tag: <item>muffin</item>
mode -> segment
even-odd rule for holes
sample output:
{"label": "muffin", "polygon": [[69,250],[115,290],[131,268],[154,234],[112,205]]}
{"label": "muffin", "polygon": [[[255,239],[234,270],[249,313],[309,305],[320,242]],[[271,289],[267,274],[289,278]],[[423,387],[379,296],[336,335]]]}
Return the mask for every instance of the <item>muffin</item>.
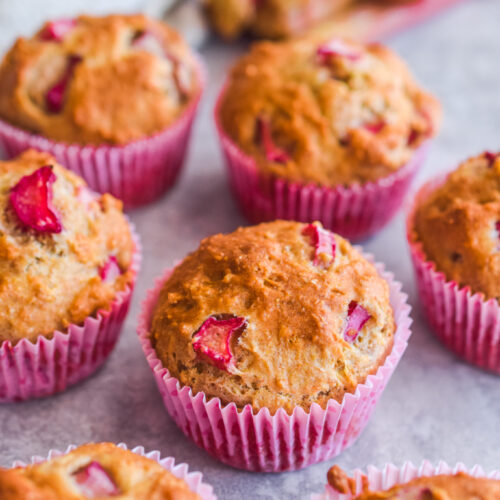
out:
{"label": "muffin", "polygon": [[480,500],[494,499],[500,496],[500,478],[475,477],[465,472],[457,472],[441,473],[437,471],[430,475],[410,474],[416,476],[399,484],[394,484],[394,479],[390,481],[391,486],[383,486],[379,477],[378,484],[374,489],[367,477],[362,475],[362,487],[356,483],[356,479],[348,477],[346,473],[336,465],[328,471],[328,481],[331,495],[326,498],[334,499],[343,495],[342,498],[351,498],[355,500],[406,499],[415,499],[428,500],[439,499],[468,500],[473,498]]}
{"label": "muffin", "polygon": [[319,44],[313,37],[282,43],[258,43],[235,65],[221,94],[216,112],[216,116],[233,186],[244,212],[252,221],[269,219],[277,216],[309,222],[318,217],[324,225],[350,238],[358,238],[371,234],[388,220],[399,206],[414,173],[421,161],[423,145],[437,132],[440,116],[439,102],[415,83],[404,63],[389,49],[378,44],[365,45],[337,38]]}
{"label": "muffin", "polygon": [[172,467],[166,467],[158,461],[122,448],[110,443],[85,444],[65,454],[53,457],[40,463],[9,469],[0,469],[0,496],[3,500],[40,499],[60,500],[99,498],[170,500],[201,500],[202,497],[193,491],[186,481],[175,476],[171,471]]}
{"label": "muffin", "polygon": [[[0,67],[0,118],[4,121],[3,142],[7,152],[25,149],[36,142],[36,147],[54,152],[60,162],[80,173],[93,170],[86,164],[92,162],[99,172],[92,177],[110,177],[114,172],[114,183],[95,185],[93,179],[84,175],[94,189],[109,190],[113,195],[118,188],[133,196],[118,184],[132,182],[128,189],[133,191],[134,175],[148,177],[151,184],[158,182],[172,169],[180,167],[172,160],[165,162],[165,155],[178,157],[177,164],[181,160],[194,110],[203,84],[197,59],[179,35],[164,23],[139,15],[111,15],[104,17],[85,16],[48,22],[31,38],[19,38],[4,57]],[[143,162],[140,173],[134,173],[134,163]],[[163,158],[149,158],[152,152],[163,153]],[[120,166],[122,179],[111,169]],[[75,145],[72,156],[68,150],[68,145]],[[137,186],[137,197],[145,196]],[[118,158],[102,158],[111,154]]]}
{"label": "muffin", "polygon": [[500,372],[500,307],[498,303],[500,296],[500,178],[500,157],[496,154],[486,152],[463,163],[447,176],[427,184],[419,192],[408,220],[408,235],[423,305],[431,323],[441,339],[459,355],[480,366]]}
{"label": "muffin", "polygon": [[253,0],[204,0],[204,5],[209,20],[214,30],[221,36],[227,39],[233,39],[248,31],[257,36],[268,38],[287,38],[295,35],[313,26],[327,16],[339,10],[348,3],[348,0],[269,0],[265,2],[257,2]]}
{"label": "muffin", "polygon": [[[288,421],[311,414],[325,416],[330,410],[332,418],[350,399],[356,400],[369,379],[387,365],[388,358],[400,343],[402,321],[399,304],[395,310],[395,295],[385,275],[344,239],[322,228],[320,224],[302,224],[290,221],[277,221],[253,227],[241,228],[230,234],[212,236],[203,240],[198,249],[186,257],[159,285],[154,297],[149,298],[142,337],[171,379],[191,392],[194,400],[205,399],[208,406],[253,420]],[[364,419],[353,410],[351,434],[344,441],[352,440],[364,426]],[[233,465],[248,468],[239,457],[234,461],[204,446]],[[280,469],[297,468],[297,464],[285,464],[285,457],[281,457]],[[161,378],[160,390],[167,381]],[[378,394],[379,390],[371,390],[371,396]],[[270,470],[268,464],[260,469]]]}
{"label": "muffin", "polygon": [[[24,375],[15,373],[16,366],[2,365],[8,361],[0,356],[0,399],[9,398],[9,392],[17,393],[12,381],[19,375],[25,387],[33,384],[27,393],[38,392],[35,365],[40,370],[51,369],[51,354],[58,357],[58,374],[54,382],[60,387],[65,385],[65,376],[72,378],[97,366],[111,350],[126,312],[137,271],[138,249],[127,220],[123,215],[121,202],[107,194],[100,196],[89,190],[84,181],[60,165],[47,153],[30,150],[13,160],[0,163],[0,301],[3,305],[0,311],[0,349],[22,359],[24,349],[32,349],[41,337],[52,342],[54,352],[31,353],[29,382],[24,381]],[[59,341],[70,344],[70,353],[67,347],[57,353]],[[85,360],[86,352],[89,348],[95,355]],[[82,338],[90,345],[78,345]],[[85,331],[87,320],[91,323],[89,331]],[[17,366],[20,371],[24,366],[24,360]]]}

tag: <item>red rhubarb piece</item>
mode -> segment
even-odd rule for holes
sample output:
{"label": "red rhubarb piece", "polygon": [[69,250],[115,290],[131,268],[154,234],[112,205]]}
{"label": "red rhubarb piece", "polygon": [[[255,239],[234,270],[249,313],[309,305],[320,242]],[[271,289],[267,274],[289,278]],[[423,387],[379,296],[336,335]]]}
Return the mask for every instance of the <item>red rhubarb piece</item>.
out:
{"label": "red rhubarb piece", "polygon": [[52,203],[53,193],[52,186],[56,179],[51,166],[43,166],[32,174],[24,177],[13,187],[10,193],[10,202],[17,216],[23,225],[38,232],[55,233],[59,233],[63,230],[60,218]]}
{"label": "red rhubarb piece", "polygon": [[498,157],[500,153],[494,153],[489,151],[485,151],[483,154],[483,156],[488,162],[490,167],[491,166],[495,163],[496,158]]}
{"label": "red rhubarb piece", "polygon": [[66,36],[76,25],[76,20],[72,19],[60,19],[55,21],[49,22],[40,34],[40,38],[43,40],[61,42]]}
{"label": "red rhubarb piece", "polygon": [[69,59],[66,70],[62,77],[53,87],[49,89],[46,95],[46,105],[48,110],[53,113],[57,113],[61,111],[63,105],[67,87],[70,80],[73,74],[75,67],[82,59],[80,56],[73,55]]}
{"label": "red rhubarb piece", "polygon": [[351,301],[348,308],[347,322],[344,331],[344,339],[349,342],[354,342],[362,328],[371,317],[371,315],[360,305],[355,301]]}
{"label": "red rhubarb piece", "polygon": [[115,496],[120,494],[120,490],[108,473],[98,462],[93,461],[86,466],[76,471],[73,476],[81,492],[84,497],[94,499],[92,498]]}
{"label": "red rhubarb piece", "polygon": [[260,140],[267,160],[271,162],[281,163],[285,163],[291,159],[287,152],[275,145],[272,136],[270,122],[266,119],[261,116],[258,120],[258,125]]}
{"label": "red rhubarb piece", "polygon": [[330,265],[334,262],[336,250],[336,241],[333,233],[320,227],[315,224],[309,224],[303,229],[303,234],[311,238],[311,243],[314,248],[314,255],[313,264],[316,266],[324,266],[326,267]]}
{"label": "red rhubarb piece", "polygon": [[122,273],[121,269],[115,256],[110,256],[108,260],[104,265],[100,267],[98,271],[101,278],[103,282],[108,283],[113,283]]}
{"label": "red rhubarb piece", "polygon": [[317,49],[317,55],[320,62],[323,63],[327,62],[330,57],[339,57],[354,61],[359,60],[363,55],[361,51],[345,42],[339,38],[334,38],[327,42],[321,45]]}
{"label": "red rhubarb piece", "polygon": [[243,331],[246,327],[247,323],[245,318],[237,317],[232,317],[219,319],[214,316],[210,316],[202,325],[193,337],[192,342],[193,348],[199,357],[204,360],[222,370],[230,372],[234,369],[234,360],[230,345],[232,336],[236,333]]}
{"label": "red rhubarb piece", "polygon": [[378,134],[385,126],[387,124],[383,121],[379,121],[377,122],[366,124],[365,123],[364,128],[374,134]]}

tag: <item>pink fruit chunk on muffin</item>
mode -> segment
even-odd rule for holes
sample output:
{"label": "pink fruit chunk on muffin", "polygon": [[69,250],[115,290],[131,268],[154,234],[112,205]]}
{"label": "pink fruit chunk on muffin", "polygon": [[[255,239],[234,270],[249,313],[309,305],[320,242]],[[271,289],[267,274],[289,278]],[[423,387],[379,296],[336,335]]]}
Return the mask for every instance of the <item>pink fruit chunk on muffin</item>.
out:
{"label": "pink fruit chunk on muffin", "polygon": [[304,184],[313,183],[324,187],[346,186],[376,181],[397,171],[409,162],[422,144],[437,133],[440,120],[440,107],[438,102],[415,82],[404,62],[389,49],[379,44],[364,45],[337,37],[320,43],[316,38],[304,38],[284,43],[258,43],[234,66],[218,107],[218,116],[222,129],[243,152],[254,159],[260,172]]}
{"label": "pink fruit chunk on muffin", "polygon": [[457,282],[461,287],[470,287],[473,293],[482,293],[487,299],[500,297],[500,155],[487,152],[466,161],[450,174],[441,185],[417,202],[412,233],[410,237],[413,241],[420,242],[427,259],[435,264],[437,270],[443,272],[448,280]]}
{"label": "pink fruit chunk on muffin", "polygon": [[[356,500],[494,500],[500,497],[500,480],[473,477],[464,473],[456,474],[443,474],[430,477],[420,477],[403,484],[398,484],[388,489],[381,491],[371,491],[365,476],[362,493],[353,497]],[[328,484],[336,491],[342,494],[354,494],[356,490],[356,484],[354,479],[348,477],[338,466],[333,466],[328,473]]]}
{"label": "pink fruit chunk on muffin", "polygon": [[232,234],[211,236],[202,241],[199,248],[181,262],[164,284],[152,315],[150,338],[158,356],[171,375],[196,393],[203,392],[209,398],[220,398],[223,404],[234,402],[240,409],[249,404],[255,412],[265,407],[273,414],[281,407],[291,414],[297,406],[307,411],[314,402],[325,408],[329,400],[341,401],[346,393],[350,393],[384,362],[393,345],[395,327],[387,283],[370,263],[344,239],[322,228],[320,224],[302,224],[294,222],[278,221],[237,230]]}
{"label": "pink fruit chunk on muffin", "polygon": [[108,195],[96,195],[87,188],[85,182],[55,162],[50,155],[31,150],[10,161],[0,162],[0,304],[0,342],[9,341],[14,344],[23,339],[35,341],[40,334],[51,339],[55,330],[64,331],[70,323],[79,324],[102,309],[108,309],[119,291],[123,290],[132,282],[134,275],[131,266],[135,247],[128,222],[122,212],[121,202]]}
{"label": "pink fruit chunk on muffin", "polygon": [[83,500],[91,499],[142,500],[200,500],[199,496],[191,491],[186,483],[166,470],[158,463],[150,459],[122,449],[111,443],[85,444],[66,454],[37,464],[9,469],[0,469],[0,499],[5,500]]}
{"label": "pink fruit chunk on muffin", "polygon": [[163,23],[140,15],[112,15],[104,17],[80,16],[74,19],[49,21],[32,38],[19,38],[5,56],[0,67],[0,118],[13,125],[56,141],[83,144],[123,144],[159,133],[175,121],[198,93],[200,86],[195,59],[188,46],[176,32]]}

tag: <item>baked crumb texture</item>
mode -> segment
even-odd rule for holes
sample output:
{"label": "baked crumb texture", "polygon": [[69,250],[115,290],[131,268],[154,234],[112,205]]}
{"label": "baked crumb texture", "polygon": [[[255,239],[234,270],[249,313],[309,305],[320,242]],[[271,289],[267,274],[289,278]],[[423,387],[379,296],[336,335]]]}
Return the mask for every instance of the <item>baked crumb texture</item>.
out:
{"label": "baked crumb texture", "polygon": [[182,112],[199,89],[196,71],[196,63],[188,46],[176,32],[163,23],[140,15],[112,15],[105,17],[80,16],[73,20],[60,20],[47,23],[31,38],[19,38],[5,56],[0,67],[0,117],[13,125],[57,141],[84,144],[122,144],[155,134],[169,126]]}
{"label": "baked crumb texture", "polygon": [[120,448],[110,443],[100,443],[83,445],[66,454],[39,464],[0,470],[0,499],[5,500],[63,500],[103,499],[108,498],[134,500],[190,500],[201,499],[198,495],[190,491],[186,483],[169,472],[155,461]]}
{"label": "baked crumb texture", "polygon": [[448,280],[456,281],[461,287],[470,287],[471,291],[482,293],[487,298],[500,298],[500,200],[500,155],[486,152],[463,163],[447,177],[443,184],[438,187],[419,203],[416,209],[414,224],[414,233],[410,237],[421,243],[427,259],[435,263],[437,270],[442,271]]}
{"label": "baked crumb texture", "polygon": [[286,38],[304,31],[346,5],[349,0],[267,0],[263,1],[247,0],[204,0],[204,5],[211,25],[218,34],[227,39],[233,39],[248,31],[257,36],[268,38]]}
{"label": "baked crumb texture", "polygon": [[436,99],[419,87],[403,61],[389,49],[379,44],[364,45],[337,37],[320,43],[311,37],[280,43],[264,42],[256,44],[235,66],[231,72],[219,106],[219,115],[223,129],[244,152],[254,158],[260,170],[288,180],[330,187],[341,185],[362,184],[388,176],[406,164],[420,146],[438,131],[440,120],[440,106]]}
{"label": "baked crumb texture", "polygon": [[298,406],[308,410],[313,402],[325,407],[330,399],[341,401],[346,393],[350,393],[383,363],[392,347],[395,327],[387,284],[368,261],[344,239],[325,230],[317,223],[308,225],[294,222],[278,221],[241,229],[229,234],[212,236],[203,240],[199,248],[180,263],[164,285],[153,313],[151,339],[158,356],[171,374],[195,393],[204,392],[207,396],[220,398],[223,404],[234,402],[240,409],[249,403],[255,411],[266,406],[274,414],[280,406],[290,413]]}
{"label": "baked crumb texture", "polygon": [[[439,475],[431,477],[422,477],[414,479],[405,484],[397,485],[387,490],[375,492],[370,490],[365,476],[363,483],[363,492],[355,497],[355,500],[481,500],[495,500],[500,498],[500,481],[486,478],[475,478],[461,472],[454,475]],[[337,466],[333,466],[328,473],[328,484],[339,493],[350,495],[354,495],[356,491],[356,482]]]}
{"label": "baked crumb texture", "polygon": [[[10,161],[0,162],[0,305],[0,342],[7,340],[14,344],[24,338],[35,342],[39,335],[51,338],[55,330],[63,330],[71,323],[79,324],[99,310],[109,308],[118,291],[122,290],[134,279],[130,267],[135,249],[129,225],[122,212],[122,203],[109,195],[96,195],[88,190],[84,181],[56,163],[50,155],[31,150]],[[50,181],[44,183],[40,177],[41,172],[50,175]]]}

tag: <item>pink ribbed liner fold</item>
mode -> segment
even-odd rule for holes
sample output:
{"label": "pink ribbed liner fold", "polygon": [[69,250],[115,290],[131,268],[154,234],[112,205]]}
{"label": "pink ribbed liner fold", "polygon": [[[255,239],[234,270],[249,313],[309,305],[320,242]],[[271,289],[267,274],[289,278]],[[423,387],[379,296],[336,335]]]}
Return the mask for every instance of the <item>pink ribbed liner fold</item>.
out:
{"label": "pink ribbed liner fold", "polygon": [[[217,500],[212,487],[202,481],[203,475],[199,472],[189,472],[189,468],[187,464],[175,464],[175,458],[171,457],[162,458],[159,451],[146,452],[141,445],[130,450],[138,455],[149,458],[157,462],[165,469],[180,479],[184,480],[192,492],[196,493],[204,500]],[[30,463],[34,464],[43,462],[59,456],[64,455],[78,447],[75,445],[70,445],[64,452],[57,450],[50,450],[47,457],[32,456]],[[21,461],[15,461],[12,467],[25,467],[27,464]],[[117,446],[125,450],[129,448],[123,443],[119,443]]]}
{"label": "pink ribbed liner fold", "polygon": [[444,181],[441,177],[424,185],[415,197],[407,219],[407,236],[416,278],[421,305],[432,328],[444,345],[466,361],[487,370],[500,373],[500,306],[497,300],[493,299],[488,300],[480,293],[473,294],[468,287],[461,288],[457,282],[448,280],[442,272],[437,271],[434,263],[427,260],[422,244],[417,239],[414,227],[415,210],[419,202]]}
{"label": "pink ribbed liner fold", "polygon": [[[493,479],[500,479],[500,471],[495,471],[488,474],[478,465],[468,468],[463,464],[459,463],[454,466],[450,466],[445,462],[441,461],[435,467],[430,461],[423,461],[419,466],[415,466],[410,462],[406,462],[400,467],[390,464],[385,465],[382,470],[370,465],[365,473],[357,468],[351,476],[356,480],[356,496],[362,492],[362,480],[364,475],[368,478],[370,490],[375,491],[388,489],[397,484],[403,484],[419,477],[432,476],[443,474],[455,474],[459,472],[463,472],[468,474],[473,477],[485,477]],[[310,500],[349,500],[353,498],[353,495],[347,494],[341,494],[328,485],[327,485],[323,494],[312,495]]]}
{"label": "pink ribbed liner fold", "polygon": [[45,397],[62,391],[88,377],[100,367],[112,352],[127,314],[141,261],[141,246],[139,237],[131,223],[132,234],[136,248],[132,261],[133,281],[123,290],[119,292],[107,310],[99,310],[95,317],[87,317],[82,325],[71,324],[65,332],[56,331],[52,338],[38,337],[36,343],[23,339],[13,346],[8,340],[0,344],[0,403],[24,401],[33,398]]}
{"label": "pink ribbed liner fold", "polygon": [[[189,387],[180,385],[179,381],[170,375],[157,356],[149,339],[149,330],[152,312],[163,284],[173,270],[168,270],[156,283],[143,302],[138,327],[140,341],[168,412],[186,436],[217,459],[231,466],[247,470],[274,472],[299,469],[335,456],[354,442],[366,425],[379,398],[405,350],[410,333],[410,307],[407,303],[407,296],[401,290],[401,284],[394,280],[392,274],[385,271],[383,265],[376,264],[377,270],[390,285],[390,297],[397,327],[392,351],[374,375],[370,375],[365,383],[358,385],[355,394],[346,394],[341,404],[331,399],[325,409],[314,403],[308,413],[298,406],[291,415],[281,408],[272,416],[266,407],[254,414],[249,404],[239,411],[234,403],[223,406],[218,398],[207,399],[204,393],[193,394]],[[364,256],[373,261],[371,255]]]}
{"label": "pink ribbed liner fold", "polygon": [[51,140],[16,127],[0,119],[0,147],[8,158],[14,157],[26,150],[32,148],[52,154],[58,162],[85,179],[91,189],[101,193],[109,193],[123,201],[125,208],[129,209],[149,203],[163,195],[177,180],[186,154],[192,126],[205,83],[205,71],[201,60],[197,59],[200,90],[178,119],[163,131],[152,136],[123,145],[90,145],[68,144]]}
{"label": "pink ribbed liner fold", "polygon": [[223,153],[226,161],[231,189],[242,212],[251,223],[258,223],[277,219],[294,220],[301,222],[319,221],[327,228],[351,240],[359,240],[371,236],[386,225],[400,208],[413,179],[427,155],[429,140],[415,151],[412,160],[392,174],[375,182],[370,182],[363,185],[355,184],[348,187],[340,186],[333,188],[294,182],[259,171],[254,159],[243,152],[223,129],[219,116],[219,109],[225,90],[224,86],[219,96],[215,110],[215,120]]}

